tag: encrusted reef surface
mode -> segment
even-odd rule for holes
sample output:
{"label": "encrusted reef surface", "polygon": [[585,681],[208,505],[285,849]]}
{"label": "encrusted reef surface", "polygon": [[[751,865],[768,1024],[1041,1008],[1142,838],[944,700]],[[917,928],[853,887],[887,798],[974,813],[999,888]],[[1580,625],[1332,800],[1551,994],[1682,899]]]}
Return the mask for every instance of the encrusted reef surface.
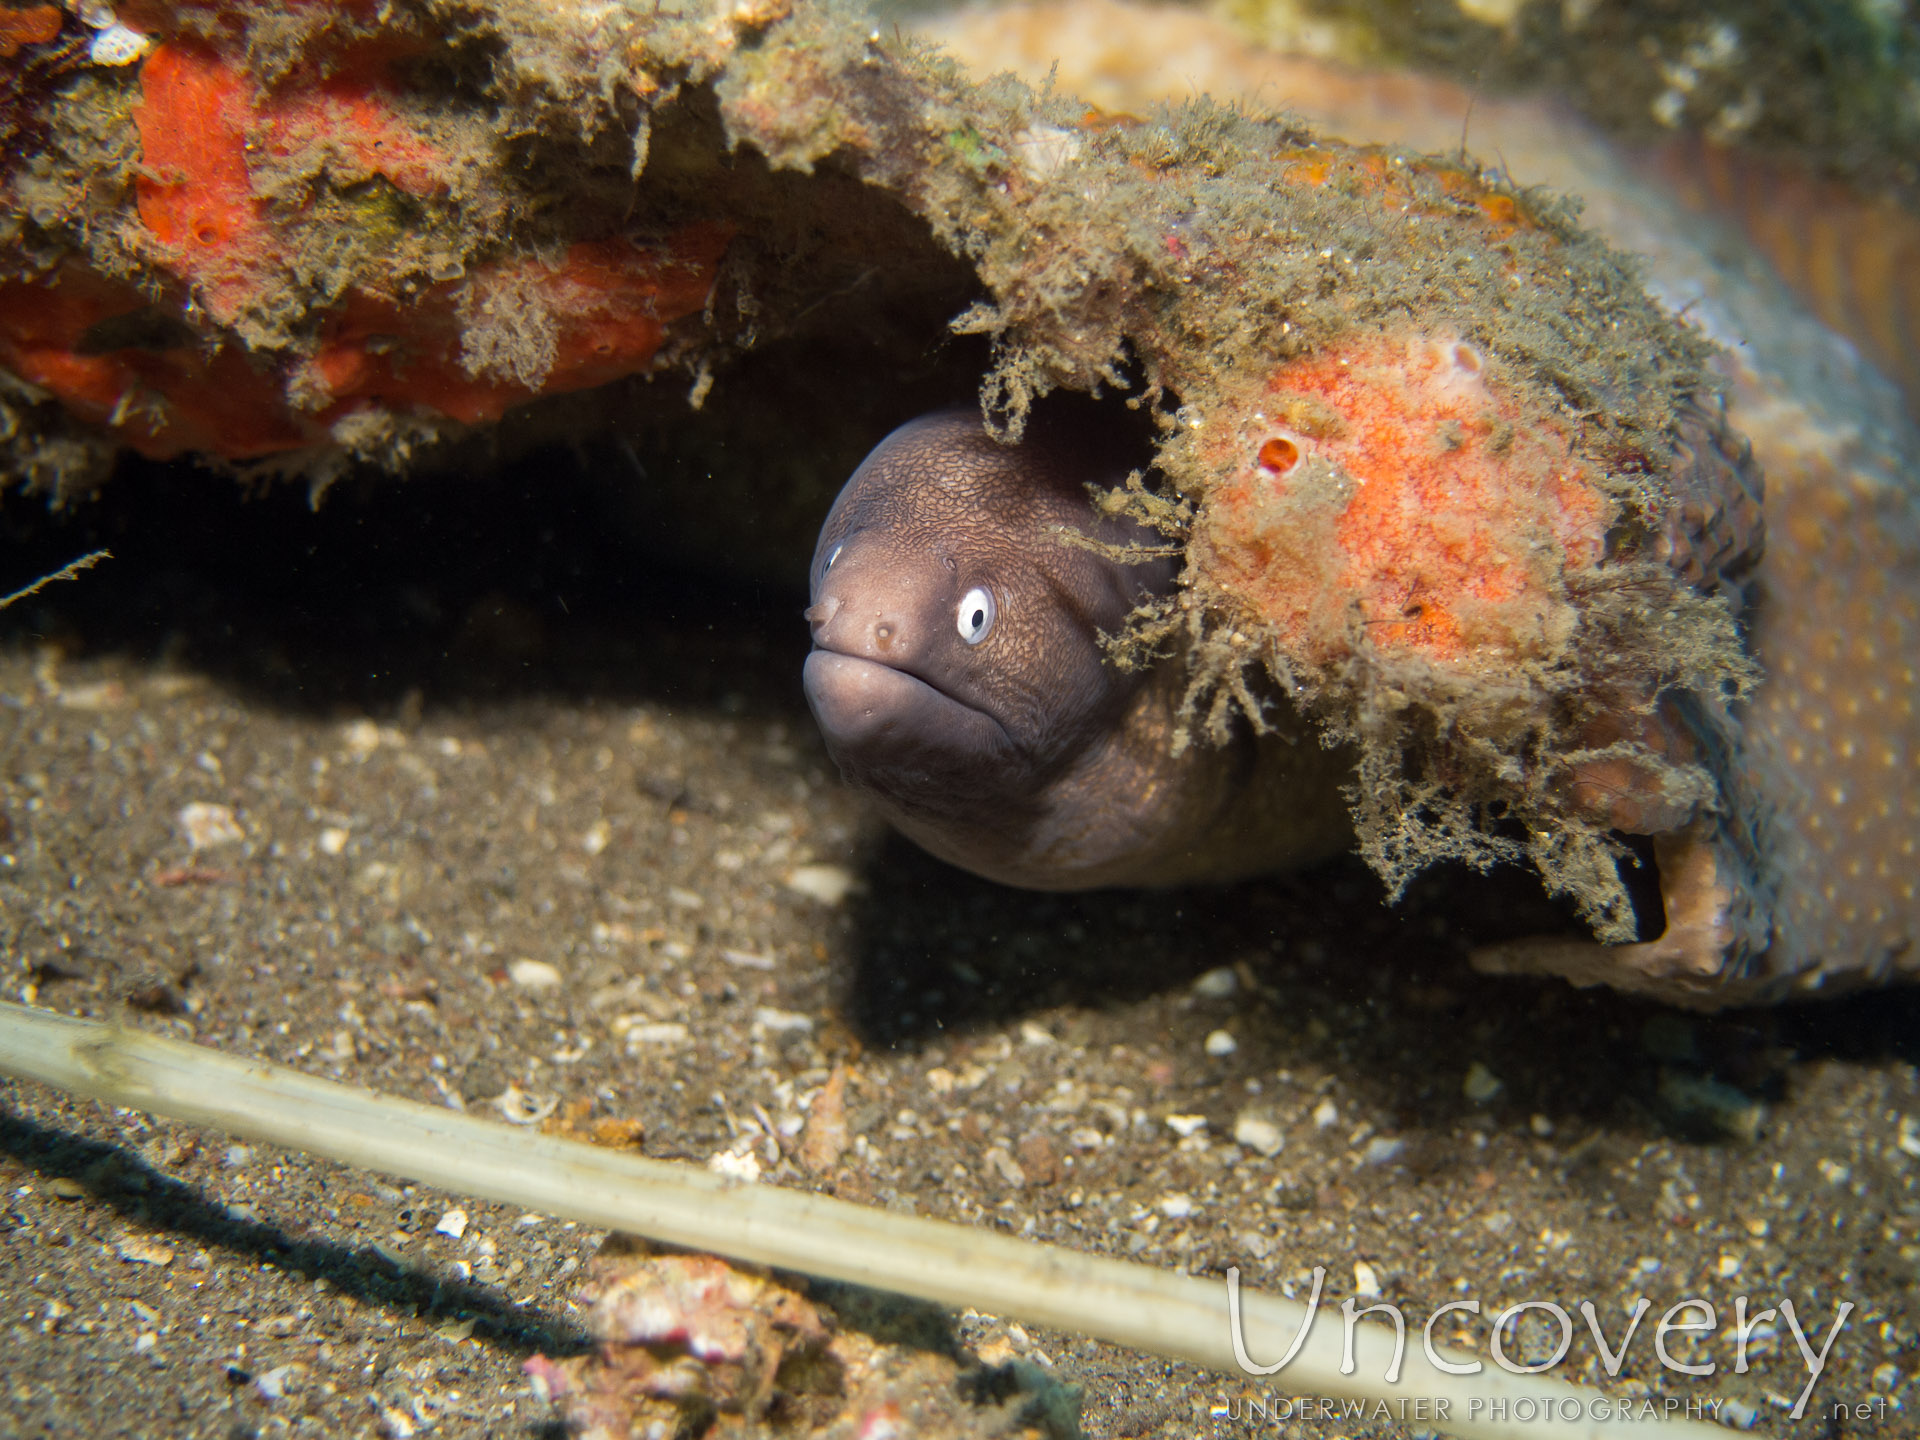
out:
{"label": "encrusted reef surface", "polygon": [[1754,146],[1913,201],[1920,192],[1920,35],[1903,5],[1857,0],[1808,5],[1789,0],[1725,0],[1679,5],[1657,0],[1463,0],[1431,5],[1404,0],[1221,0],[1210,8],[1283,47],[1364,65],[1411,64],[1502,89],[1549,88],[1616,133],[1643,139],[1677,132]]}
{"label": "encrusted reef surface", "polygon": [[[771,457],[982,371],[981,403],[1008,434],[1051,389],[1105,393],[1118,423],[1152,423],[1155,467],[1109,498],[1185,546],[1184,588],[1116,641],[1121,664],[1169,653],[1189,668],[1182,744],[1301,713],[1356,762],[1354,808],[1363,851],[1394,890],[1434,859],[1527,860],[1611,943],[1668,928],[1692,937],[1674,973],[1637,978],[1683,995],[1747,999],[1826,962],[1879,975],[1893,962],[1880,925],[1840,957],[1778,932],[1770,900],[1769,800],[1751,782],[1735,705],[1755,676],[1738,626],[1743,583],[1764,550],[1759,474],[1721,411],[1707,343],[1648,299],[1631,264],[1576,224],[1566,206],[1468,163],[1351,146],[1203,102],[1148,118],[1111,114],[1004,79],[983,84],[843,8],[768,0],[733,6],[523,3],[171,4],[146,0],[19,44],[7,66],[0,343],[8,468],[27,484],[77,491],[117,447],[327,478],[355,458],[398,468],[426,447],[589,391],[588,404],[686,428],[713,387],[761,376],[750,428]],[[1636,846],[1693,907],[1637,913],[1621,876]],[[748,506],[805,508],[824,482],[803,458],[766,477]]]}

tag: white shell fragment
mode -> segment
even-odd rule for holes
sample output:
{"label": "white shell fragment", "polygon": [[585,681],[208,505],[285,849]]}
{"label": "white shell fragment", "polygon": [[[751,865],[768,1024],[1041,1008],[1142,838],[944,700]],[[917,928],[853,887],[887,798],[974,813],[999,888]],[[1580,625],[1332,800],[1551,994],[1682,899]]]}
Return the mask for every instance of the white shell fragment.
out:
{"label": "white shell fragment", "polygon": [[1284,1136],[1279,1126],[1269,1118],[1253,1112],[1242,1112],[1236,1119],[1233,1132],[1234,1141],[1268,1159],[1276,1155],[1284,1148]]}
{"label": "white shell fragment", "polygon": [[829,906],[838,906],[856,889],[858,882],[852,872],[841,866],[829,864],[810,864],[796,867],[785,876],[784,885],[791,891]]}
{"label": "white shell fragment", "polygon": [[96,33],[89,44],[88,57],[90,63],[112,67],[123,67],[136,61],[150,49],[153,43],[150,37],[116,22]]}
{"label": "white shell fragment", "polygon": [[548,963],[527,958],[511,961],[506,968],[508,976],[512,983],[521,988],[531,990],[549,990],[558,988],[562,983],[561,973],[556,967]]}
{"label": "white shell fragment", "polygon": [[190,802],[176,814],[176,824],[194,852],[222,845],[243,841],[245,837],[231,806],[206,802]]}

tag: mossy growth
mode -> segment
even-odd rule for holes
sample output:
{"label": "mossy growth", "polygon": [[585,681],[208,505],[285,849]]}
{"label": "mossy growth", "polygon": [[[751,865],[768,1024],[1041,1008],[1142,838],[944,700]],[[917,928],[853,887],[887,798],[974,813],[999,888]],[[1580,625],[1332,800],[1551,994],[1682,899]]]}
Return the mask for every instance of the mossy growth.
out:
{"label": "mossy growth", "polygon": [[1812,5],[1793,0],[1720,0],[1712,5],[1676,5],[1667,0],[1466,0],[1437,6],[1414,0],[1218,0],[1218,9],[1257,38],[1289,48],[1311,42],[1350,63],[1411,65],[1444,72],[1472,85],[1553,92],[1617,133],[1642,141],[1679,133],[1790,155],[1824,173],[1882,190],[1920,197],[1920,32],[1900,5],[1861,0]]}

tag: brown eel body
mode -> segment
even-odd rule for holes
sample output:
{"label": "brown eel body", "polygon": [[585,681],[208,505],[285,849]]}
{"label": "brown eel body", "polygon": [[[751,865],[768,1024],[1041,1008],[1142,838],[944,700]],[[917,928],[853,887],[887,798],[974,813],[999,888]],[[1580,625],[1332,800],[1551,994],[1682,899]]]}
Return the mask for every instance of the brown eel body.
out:
{"label": "brown eel body", "polygon": [[[1003,884],[1052,890],[1222,882],[1319,860],[1354,844],[1341,787],[1353,771],[1305,730],[1179,750],[1172,744],[1185,674],[1175,661],[1129,673],[1102,651],[1141,600],[1173,591],[1176,571],[1166,557],[1130,564],[1118,551],[1158,540],[1126,521],[1100,517],[1088,493],[1120,482],[1126,468],[1084,432],[1036,424],[1017,446],[995,443],[973,412],[948,411],[907,424],[882,442],[847,483],[824,526],[813,560],[806,693],[836,764],[900,830],[938,857]],[[1912,754],[1913,512],[1904,493],[1882,492],[1873,525],[1853,524],[1844,506],[1861,503],[1859,487],[1787,485],[1768,498],[1779,545],[1747,580],[1746,627],[1770,681],[1739,713],[1684,722],[1691,743],[1710,750],[1724,799],[1689,822],[1622,811],[1615,826],[1651,832],[1665,915],[1664,934],[1627,944],[1544,935],[1476,951],[1474,965],[1487,971],[1546,971],[1708,1009],[1886,981],[1911,973],[1915,779]],[[1670,480],[1706,528],[1670,537],[1676,568],[1729,564],[1717,543],[1736,531],[1758,555],[1758,479],[1737,441],[1700,418],[1699,434],[1682,425]],[[1607,773],[1577,772],[1602,789]],[[1101,547],[1067,543],[1070,530]]]}
{"label": "brown eel body", "polygon": [[1169,663],[1130,673],[1104,657],[1100,637],[1117,633],[1139,600],[1173,588],[1172,561],[1129,562],[1061,538],[1066,528],[1113,547],[1156,541],[1131,523],[1097,516],[1087,486],[1113,486],[1127,473],[1091,436],[1036,423],[1017,446],[994,442],[973,411],[945,411],[903,425],[874,450],[842,490],[822,530],[810,570],[813,650],[805,665],[805,692],[836,765],[905,834],[944,860],[1001,883],[1046,891],[1228,880],[1325,857],[1352,844],[1336,765],[1308,734],[1173,751],[1172,735],[1183,676]]}

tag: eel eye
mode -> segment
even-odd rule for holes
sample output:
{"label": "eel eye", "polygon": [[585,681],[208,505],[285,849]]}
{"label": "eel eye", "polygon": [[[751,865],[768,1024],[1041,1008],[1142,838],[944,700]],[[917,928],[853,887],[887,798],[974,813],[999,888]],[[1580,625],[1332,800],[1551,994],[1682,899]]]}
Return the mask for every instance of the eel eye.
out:
{"label": "eel eye", "polygon": [[956,614],[956,624],[959,635],[967,645],[977,645],[986,638],[991,631],[996,617],[996,604],[992,594],[986,587],[974,587],[961,598]]}
{"label": "eel eye", "polygon": [[844,542],[832,548],[827,556],[822,569],[822,574],[831,570],[844,549]]}

